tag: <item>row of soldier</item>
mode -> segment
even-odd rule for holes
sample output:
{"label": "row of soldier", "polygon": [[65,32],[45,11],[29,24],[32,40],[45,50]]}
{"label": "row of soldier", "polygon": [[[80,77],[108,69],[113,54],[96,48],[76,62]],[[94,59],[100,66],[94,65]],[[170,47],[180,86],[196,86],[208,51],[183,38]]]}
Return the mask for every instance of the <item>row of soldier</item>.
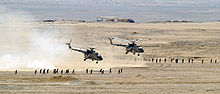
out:
{"label": "row of soldier", "polygon": [[[184,63],[187,61],[184,59],[178,59],[170,58],[170,63],[176,62],[174,63],[181,63],[179,62]],[[162,59],[161,58],[157,59],[156,57],[156,59],[152,58],[151,61],[154,62],[154,60],[157,64],[158,63],[162,62]],[[213,60],[214,59],[210,59],[210,63],[217,63],[217,59]],[[194,63],[194,59],[188,59],[188,63]],[[166,63],[167,62],[167,58],[164,58],[164,62]],[[201,63],[204,64],[204,59],[203,60],[202,58]],[[146,60],[146,59],[145,58],[145,60]]]}
{"label": "row of soldier", "polygon": [[[105,70],[104,69],[96,70],[90,69],[92,70],[86,69],[86,74],[89,74],[89,71],[91,75],[93,72],[98,72],[102,74],[104,74]],[[123,69],[119,69],[118,72],[118,74],[121,74]],[[110,73],[112,73],[112,69],[110,67],[109,72]]]}
{"label": "row of soldier", "polygon": [[[49,69],[40,69],[39,72],[39,74],[48,74],[49,73]],[[59,69],[53,69],[53,74],[58,74],[59,73]],[[68,68],[66,71],[65,69],[65,74],[69,74],[70,72],[70,70]],[[64,70],[60,70],[60,73],[63,74],[64,74]],[[73,69],[72,72],[72,74],[75,74],[75,69]],[[37,74],[37,68],[35,71],[35,74]]]}
{"label": "row of soldier", "polygon": [[[49,73],[49,69],[40,69],[39,72],[39,74],[48,74]],[[35,70],[35,74],[37,74],[37,70]]]}
{"label": "row of soldier", "polygon": [[[105,70],[103,69],[98,70],[100,71],[92,70],[92,68],[89,72],[89,69],[86,69],[86,73],[87,75],[90,71],[90,75],[91,74],[94,72],[98,72],[102,74],[104,74],[104,73]],[[40,69],[39,72],[39,74],[48,74],[49,73],[49,69]],[[70,72],[69,68],[68,70],[67,68],[64,72],[64,70],[60,70],[60,74],[69,74]],[[53,69],[53,74],[59,74],[59,69]],[[124,69],[119,69],[118,72],[118,74],[122,73],[122,70]],[[75,74],[75,69],[73,69],[72,72],[72,74]],[[109,72],[110,73],[112,73],[112,69],[110,67]],[[35,74],[37,74],[38,70],[36,69],[34,73]],[[16,69],[15,74],[17,74],[17,70]]]}

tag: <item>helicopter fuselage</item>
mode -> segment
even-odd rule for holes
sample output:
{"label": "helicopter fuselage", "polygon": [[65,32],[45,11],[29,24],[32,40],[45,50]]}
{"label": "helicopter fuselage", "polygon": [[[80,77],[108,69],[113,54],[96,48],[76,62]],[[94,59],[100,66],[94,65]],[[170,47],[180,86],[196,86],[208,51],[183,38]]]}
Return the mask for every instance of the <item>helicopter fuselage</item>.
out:
{"label": "helicopter fuselage", "polygon": [[131,47],[132,46],[127,46],[126,48],[126,52],[139,53],[144,53],[144,51],[142,47],[135,46]]}
{"label": "helicopter fuselage", "polygon": [[102,56],[101,55],[97,55],[99,54],[95,52],[86,52],[84,55],[85,60],[86,59],[89,59],[99,61],[103,60]]}

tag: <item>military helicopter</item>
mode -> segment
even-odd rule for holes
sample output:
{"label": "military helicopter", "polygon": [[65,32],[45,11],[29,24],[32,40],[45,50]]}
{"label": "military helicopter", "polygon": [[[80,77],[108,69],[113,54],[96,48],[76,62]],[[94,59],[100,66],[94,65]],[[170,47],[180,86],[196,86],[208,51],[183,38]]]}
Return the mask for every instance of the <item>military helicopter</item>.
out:
{"label": "military helicopter", "polygon": [[74,49],[71,45],[72,40],[71,39],[69,43],[66,43],[66,46],[67,44],[70,50],[71,48],[71,50],[80,52],[84,54],[84,61],[88,60],[86,59],[91,59],[92,61],[96,60],[97,61],[96,64],[98,64],[98,61],[102,61],[103,60],[102,56],[98,54],[98,53],[93,50],[96,48],[92,48],[86,49],[86,51],[75,48]]}
{"label": "military helicopter", "polygon": [[134,54],[135,56],[135,52],[136,54],[137,52],[139,57],[141,52],[142,54],[144,51],[142,47],[138,46],[135,42],[137,42],[143,39],[134,40],[136,41],[131,41],[123,39],[120,39],[127,42],[132,42],[127,44],[129,45],[119,44],[115,44],[111,41],[115,38],[114,37],[110,38],[107,38],[110,40],[110,44],[112,45],[125,47],[126,49],[125,55],[126,54],[128,54],[130,52]]}

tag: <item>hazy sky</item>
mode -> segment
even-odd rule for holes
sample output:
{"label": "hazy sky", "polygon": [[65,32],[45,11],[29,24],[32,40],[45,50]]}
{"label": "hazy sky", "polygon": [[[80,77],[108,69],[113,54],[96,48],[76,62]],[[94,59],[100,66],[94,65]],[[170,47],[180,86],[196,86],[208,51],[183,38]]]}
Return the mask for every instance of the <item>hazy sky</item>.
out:
{"label": "hazy sky", "polygon": [[199,22],[203,22],[220,20],[220,0],[0,0],[0,6],[3,6],[11,10],[20,10],[28,12],[34,16],[37,20],[44,19],[63,19],[80,20],[78,19],[87,20],[95,20],[95,17],[104,16],[128,17],[134,19],[138,22],[146,22],[160,20],[190,20]]}

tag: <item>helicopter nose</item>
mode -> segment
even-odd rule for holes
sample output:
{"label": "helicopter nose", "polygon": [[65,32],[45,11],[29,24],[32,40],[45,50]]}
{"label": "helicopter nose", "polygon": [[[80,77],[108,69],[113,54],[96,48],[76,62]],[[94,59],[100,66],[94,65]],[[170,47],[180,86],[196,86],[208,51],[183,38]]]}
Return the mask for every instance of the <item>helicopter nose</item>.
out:
{"label": "helicopter nose", "polygon": [[145,51],[143,49],[139,49],[141,50],[139,51],[143,53]]}
{"label": "helicopter nose", "polygon": [[103,60],[102,56],[98,56],[98,58],[100,61]]}

